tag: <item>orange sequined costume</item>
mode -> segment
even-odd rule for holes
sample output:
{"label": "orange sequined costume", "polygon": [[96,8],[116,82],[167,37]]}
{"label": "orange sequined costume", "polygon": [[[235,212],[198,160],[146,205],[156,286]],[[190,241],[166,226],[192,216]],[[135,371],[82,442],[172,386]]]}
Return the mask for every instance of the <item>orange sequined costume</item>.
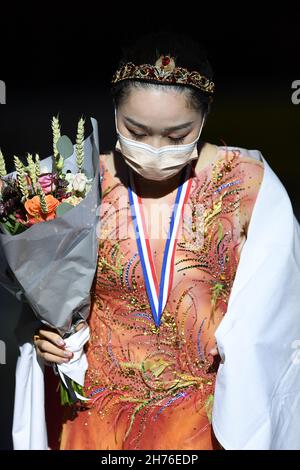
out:
{"label": "orange sequined costume", "polygon": [[[145,449],[218,449],[210,424],[217,364],[207,352],[215,345],[214,333],[226,311],[245,235],[241,220],[250,219],[263,175],[263,164],[235,150],[218,147],[218,159],[192,175],[192,186],[181,223],[186,225],[177,240],[174,263],[174,275],[171,292],[164,310],[160,328],[156,328],[152,317],[135,238],[118,236],[124,225],[132,223],[127,188],[110,173],[104,159],[100,158],[103,194],[98,265],[92,295],[92,307],[89,321],[91,334],[87,349],[89,367],[85,382],[85,394],[93,400],[83,407],[76,405],[68,411],[61,437],[60,449],[116,449],[125,450]],[[198,208],[202,210],[203,238],[197,237]],[[163,252],[165,240],[161,240]]]}

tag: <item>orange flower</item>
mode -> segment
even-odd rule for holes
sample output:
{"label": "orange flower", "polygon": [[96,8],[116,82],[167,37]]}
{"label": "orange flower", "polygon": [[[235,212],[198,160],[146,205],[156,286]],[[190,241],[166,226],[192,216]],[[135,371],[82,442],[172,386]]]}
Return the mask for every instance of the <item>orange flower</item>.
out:
{"label": "orange flower", "polygon": [[43,213],[41,208],[39,196],[35,196],[31,199],[27,200],[24,205],[26,210],[29,215],[29,222],[32,224],[39,222],[48,221],[53,219],[57,216],[55,212],[57,207],[61,203],[51,195],[46,195],[45,198],[48,210],[46,214]]}

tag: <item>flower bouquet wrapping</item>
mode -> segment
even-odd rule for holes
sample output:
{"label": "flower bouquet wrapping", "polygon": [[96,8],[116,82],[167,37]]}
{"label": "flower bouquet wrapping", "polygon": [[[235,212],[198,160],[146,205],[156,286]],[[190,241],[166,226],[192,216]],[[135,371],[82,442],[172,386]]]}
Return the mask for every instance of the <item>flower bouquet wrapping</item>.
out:
{"label": "flower bouquet wrapping", "polygon": [[[99,150],[97,121],[91,117],[93,132],[88,138],[84,140],[84,120],[80,119],[78,124],[76,142],[74,146],[68,137],[61,134],[58,118],[52,118],[53,140],[53,156],[40,160],[38,155],[34,157],[28,153],[26,166],[18,157],[14,157],[16,171],[7,175],[4,156],[0,153],[0,284],[20,300],[28,303],[37,318],[43,323],[57,330],[63,337],[71,340],[74,353],[74,357],[69,364],[55,365],[61,379],[61,396],[63,402],[85,399],[82,390],[87,363],[82,347],[89,337],[89,330],[87,322],[85,328],[74,334],[74,326],[80,322],[85,322],[90,312],[90,293],[97,265],[99,209],[100,203]],[[28,391],[28,400],[33,401],[33,390],[26,391],[25,387],[34,380],[34,369],[38,368],[36,354],[32,344],[26,344],[21,348],[21,355],[17,364],[14,421],[14,448],[43,448],[43,444],[32,444],[32,423],[34,411],[25,412],[24,400]],[[35,361],[34,367],[29,367],[29,361]],[[31,406],[42,406],[35,401]]]}

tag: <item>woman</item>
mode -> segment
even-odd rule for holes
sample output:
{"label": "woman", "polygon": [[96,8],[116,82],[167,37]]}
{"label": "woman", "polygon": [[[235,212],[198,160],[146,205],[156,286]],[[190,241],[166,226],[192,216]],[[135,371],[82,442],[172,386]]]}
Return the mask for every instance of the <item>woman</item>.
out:
{"label": "woman", "polygon": [[[60,449],[222,449],[212,429],[211,418],[216,376],[220,360],[214,335],[227,310],[228,302],[254,207],[264,174],[264,164],[240,149],[222,147],[205,142],[200,137],[209,112],[214,93],[211,68],[201,48],[189,38],[167,34],[147,35],[125,52],[112,82],[118,140],[113,152],[100,156],[103,200],[102,204],[98,267],[92,294],[92,306],[89,321],[91,336],[86,350],[89,366],[85,381],[85,393],[91,400],[85,405],[77,403],[66,415],[61,436]],[[66,363],[73,354],[67,352],[61,339],[55,332],[42,329],[35,344],[39,355],[49,362]]]}

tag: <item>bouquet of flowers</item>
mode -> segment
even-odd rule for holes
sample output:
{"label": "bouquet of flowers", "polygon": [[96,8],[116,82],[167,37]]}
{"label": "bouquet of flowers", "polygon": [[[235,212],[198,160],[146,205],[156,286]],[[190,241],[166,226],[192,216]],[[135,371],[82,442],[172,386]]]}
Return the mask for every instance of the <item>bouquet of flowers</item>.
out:
{"label": "bouquet of flowers", "polygon": [[[28,303],[36,316],[43,323],[58,330],[65,339],[74,332],[74,324],[87,319],[90,311],[90,293],[97,265],[99,212],[100,202],[99,151],[97,121],[91,117],[93,132],[88,138],[84,139],[84,119],[79,119],[75,146],[66,135],[61,135],[60,123],[56,116],[52,120],[53,144],[53,156],[40,160],[39,155],[27,154],[27,164],[23,163],[18,157],[14,156],[15,171],[7,175],[5,158],[0,151],[0,284],[20,299]],[[76,399],[85,399],[82,395],[83,373],[87,366],[85,356],[80,355],[80,368],[77,364],[68,370],[67,364],[55,368],[62,380],[62,401],[67,402]],[[22,350],[20,359],[22,363]]]}
{"label": "bouquet of flowers", "polygon": [[73,155],[73,145],[68,137],[60,134],[60,125],[57,117],[53,117],[52,122],[54,155],[52,172],[45,164],[42,169],[38,153],[34,159],[31,154],[27,154],[27,166],[24,165],[18,157],[14,155],[14,160],[16,171],[14,175],[7,175],[5,160],[0,148],[0,226],[3,232],[15,235],[28,229],[34,224],[51,220],[63,214],[74,206],[78,205],[85,197],[91,188],[92,178],[88,178],[84,169],[84,126],[85,122],[82,117],[78,123],[76,146],[76,156],[77,174],[72,173],[71,170],[63,171],[65,161]]}

